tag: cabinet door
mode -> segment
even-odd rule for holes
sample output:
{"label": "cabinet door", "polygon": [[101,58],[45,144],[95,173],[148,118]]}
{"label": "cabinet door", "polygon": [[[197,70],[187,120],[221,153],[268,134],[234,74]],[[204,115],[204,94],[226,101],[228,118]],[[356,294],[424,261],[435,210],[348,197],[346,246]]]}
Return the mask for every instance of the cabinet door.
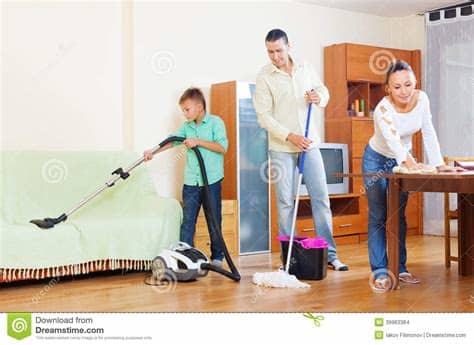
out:
{"label": "cabinet door", "polygon": [[[365,188],[363,182],[363,178],[361,177],[353,177],[352,180],[352,193],[365,194]],[[352,169],[351,173],[358,174],[362,174],[362,158],[355,158],[353,159],[352,160]]]}
{"label": "cabinet door", "polygon": [[390,49],[379,47],[351,44],[347,44],[347,48],[346,52],[347,56],[347,79],[350,81],[368,81],[376,83],[383,83],[385,79],[386,70],[391,61],[395,59],[401,59],[411,64],[411,52],[406,50]]}
{"label": "cabinet door", "polygon": [[[237,221],[237,200],[222,200],[222,234],[227,248],[230,254],[234,255],[238,254],[237,239],[238,228]],[[206,219],[202,207],[196,222],[196,230],[194,243],[196,248],[204,252],[209,258],[211,254],[209,232]]]}
{"label": "cabinet door", "polygon": [[352,158],[362,158],[365,147],[368,143],[374,132],[373,121],[369,120],[357,120],[353,119],[352,124]]}
{"label": "cabinet door", "polygon": [[[382,82],[384,81],[384,73],[375,69],[374,61],[378,55],[382,56],[383,52],[380,48],[368,46],[347,44],[347,79],[351,81],[359,81]],[[381,64],[382,60],[376,60]]]}
{"label": "cabinet door", "polygon": [[316,235],[313,221],[312,217],[307,217],[301,218],[303,217],[298,217],[296,221],[296,234],[299,236],[315,237]]}
{"label": "cabinet door", "polygon": [[238,194],[239,206],[239,244],[240,254],[269,251],[270,227],[269,196],[270,198],[269,182],[268,143],[267,132],[259,126],[252,100],[252,95],[255,88],[254,84],[239,82],[237,89],[237,98],[238,114],[237,123],[238,129],[237,133],[238,137],[237,151],[238,155]]}
{"label": "cabinet door", "polygon": [[341,216],[333,217],[333,232],[334,236],[340,236],[353,234],[357,234],[363,231],[363,226],[359,214],[355,215],[345,215]]}

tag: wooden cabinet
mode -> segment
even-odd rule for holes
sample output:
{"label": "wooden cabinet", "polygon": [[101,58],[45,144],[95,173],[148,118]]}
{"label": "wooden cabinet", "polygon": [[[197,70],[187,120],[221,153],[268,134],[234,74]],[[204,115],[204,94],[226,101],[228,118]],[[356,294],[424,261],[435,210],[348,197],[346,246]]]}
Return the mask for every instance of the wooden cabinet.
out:
{"label": "wooden cabinet", "polygon": [[268,141],[266,131],[260,128],[252,101],[252,97],[255,87],[253,83],[234,81],[212,84],[211,89],[211,99],[210,112],[223,118],[226,127],[228,142],[228,149],[224,156],[224,179],[222,183],[222,194],[224,199],[238,200],[238,208],[239,238],[237,247],[239,255],[258,252],[268,252],[270,248],[270,220],[268,170]]}
{"label": "wooden cabinet", "polygon": [[[333,234],[336,244],[342,244],[359,243],[361,234],[367,233],[367,229],[360,215],[360,195],[356,193],[349,193],[351,194],[329,195],[332,215]],[[301,196],[300,199],[296,224],[296,235],[300,236],[315,237],[317,233],[313,220],[312,215],[310,200],[309,196]],[[272,252],[278,252],[280,247],[276,238],[278,235],[278,229],[276,203],[274,192],[272,187]]]}
{"label": "wooden cabinet", "polygon": [[[237,200],[222,200],[222,234],[230,255],[238,255],[238,235],[237,204]],[[209,257],[211,256],[209,232],[203,209],[201,209],[196,223],[195,246],[205,253]]]}
{"label": "wooden cabinet", "polygon": [[[405,60],[412,66],[420,88],[421,72],[420,50],[404,50],[353,44],[337,44],[324,48],[325,84],[329,88],[330,100],[325,110],[325,142],[348,143],[350,166],[350,173],[362,173],[362,159],[364,150],[374,130],[371,114],[376,105],[385,95],[385,74],[383,70],[393,58]],[[409,234],[422,234],[422,197],[421,193],[410,195],[406,213]],[[350,191],[359,196],[358,224],[362,224],[362,233],[367,232],[368,214],[368,205],[362,178],[353,178],[350,184]],[[349,116],[349,110],[354,99],[365,99],[364,117]],[[414,134],[413,143],[413,154],[420,162],[422,159],[422,143],[421,132]]]}
{"label": "wooden cabinet", "polygon": [[357,81],[366,81],[378,83],[383,83],[385,79],[385,74],[383,71],[393,58],[404,60],[410,63],[412,52],[407,50],[393,49],[372,46],[353,44],[345,44],[346,71],[348,80]]}

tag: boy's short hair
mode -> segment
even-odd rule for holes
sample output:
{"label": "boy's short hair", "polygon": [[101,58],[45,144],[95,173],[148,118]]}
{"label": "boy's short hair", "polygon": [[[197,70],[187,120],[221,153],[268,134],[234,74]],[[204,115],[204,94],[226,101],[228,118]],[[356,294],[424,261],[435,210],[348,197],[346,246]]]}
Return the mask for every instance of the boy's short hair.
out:
{"label": "boy's short hair", "polygon": [[205,98],[202,92],[199,88],[192,87],[187,89],[186,89],[181,96],[179,100],[179,104],[181,104],[185,101],[189,99],[191,99],[200,102],[203,106],[204,111],[206,111],[206,103]]}
{"label": "boy's short hair", "polygon": [[286,33],[283,30],[279,29],[273,29],[267,33],[265,40],[265,42],[274,42],[280,39],[283,39],[284,43],[287,44],[288,44],[288,37]]}

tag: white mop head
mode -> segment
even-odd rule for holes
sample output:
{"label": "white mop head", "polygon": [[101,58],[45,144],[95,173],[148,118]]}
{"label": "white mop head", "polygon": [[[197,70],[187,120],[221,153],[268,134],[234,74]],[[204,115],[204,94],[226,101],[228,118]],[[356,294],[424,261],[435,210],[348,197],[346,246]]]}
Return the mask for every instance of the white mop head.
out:
{"label": "white mop head", "polygon": [[257,285],[268,287],[283,288],[309,288],[310,286],[309,284],[301,282],[293,275],[288,274],[286,271],[280,270],[276,272],[255,273],[253,276],[253,283]]}

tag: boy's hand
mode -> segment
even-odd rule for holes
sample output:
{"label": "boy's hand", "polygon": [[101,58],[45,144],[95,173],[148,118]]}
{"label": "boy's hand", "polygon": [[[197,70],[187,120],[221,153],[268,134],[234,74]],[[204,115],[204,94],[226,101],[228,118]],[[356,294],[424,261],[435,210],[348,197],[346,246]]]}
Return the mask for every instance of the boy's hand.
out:
{"label": "boy's hand", "polygon": [[145,152],[144,150],[143,156],[145,161],[148,161],[152,159],[153,157],[153,155],[152,150],[146,150]]}
{"label": "boy's hand", "polygon": [[200,145],[200,140],[196,138],[188,138],[183,141],[183,144],[187,146],[185,147],[192,148],[193,148]]}

